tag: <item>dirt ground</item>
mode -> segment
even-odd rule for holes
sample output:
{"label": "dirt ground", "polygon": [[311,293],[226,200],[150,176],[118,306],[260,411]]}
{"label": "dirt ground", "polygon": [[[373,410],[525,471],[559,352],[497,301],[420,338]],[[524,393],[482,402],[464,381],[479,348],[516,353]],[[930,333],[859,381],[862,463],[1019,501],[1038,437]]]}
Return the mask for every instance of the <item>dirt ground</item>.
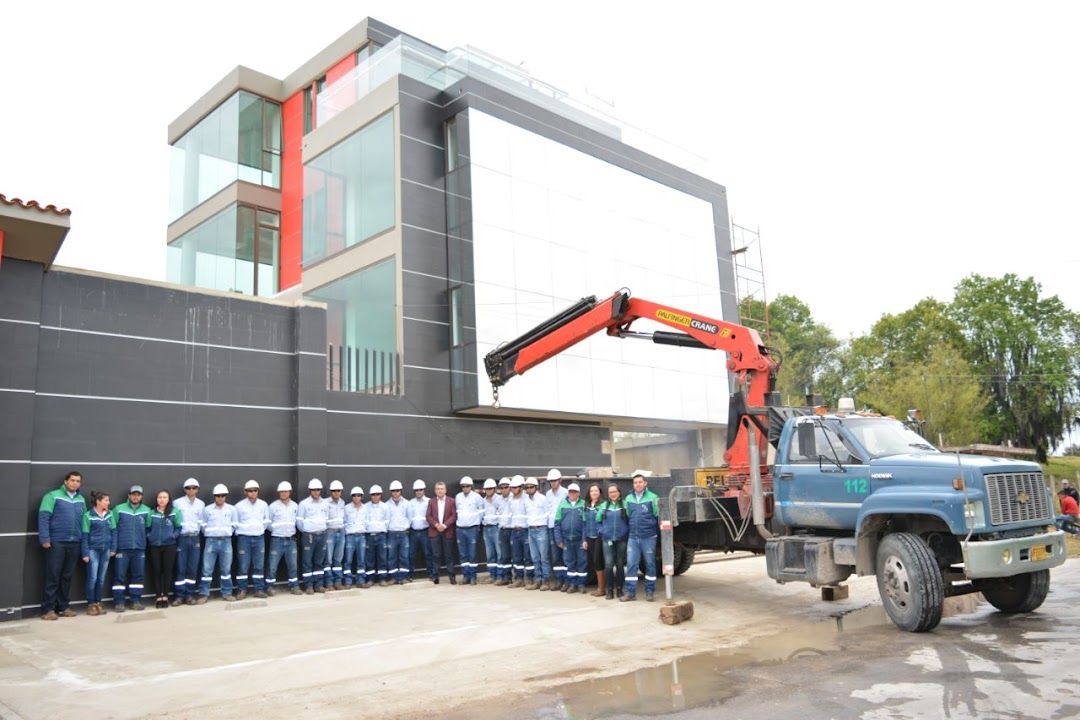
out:
{"label": "dirt ground", "polygon": [[36,619],[0,624],[0,718],[136,717],[215,718],[237,717],[418,718],[447,714],[478,706],[511,711],[517,701],[566,683],[614,675],[666,663],[685,655],[736,646],[879,604],[873,578],[852,580],[848,600],[821,602],[819,591],[802,584],[779,585],[767,578],[763,556],[702,555],[688,573],[675,579],[676,598],[694,601],[695,619],[673,627],[657,621],[664,585],[658,587],[658,602],[619,603],[600,598],[488,586],[434,585],[424,579],[405,586],[225,603],[215,598],[205,606],[75,618],[46,623]]}

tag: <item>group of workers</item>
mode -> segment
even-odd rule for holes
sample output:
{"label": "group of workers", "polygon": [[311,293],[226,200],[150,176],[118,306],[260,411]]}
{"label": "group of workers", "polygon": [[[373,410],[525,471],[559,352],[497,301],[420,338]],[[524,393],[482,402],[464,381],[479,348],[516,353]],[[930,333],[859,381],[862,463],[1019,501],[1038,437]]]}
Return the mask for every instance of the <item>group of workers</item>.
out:
{"label": "group of workers", "polygon": [[[548,490],[542,492],[536,477],[488,478],[477,491],[470,476],[461,477],[458,494],[449,496],[444,482],[434,483],[434,497],[427,497],[425,480],[413,482],[413,498],[405,499],[401,481],[391,481],[387,500],[380,485],[368,488],[352,487],[346,501],[342,482],[333,480],[326,498],[319,478],[308,481],[306,499],[293,501],[291,482],[280,482],[276,489],[278,499],[269,504],[259,498],[260,484],[254,479],[245,482],[243,499],[231,505],[225,484],[214,485],[212,504],[198,499],[200,484],[194,477],[183,482],[183,496],[174,501],[166,490],[158,492],[152,505],[145,504],[142,486],[130,486],[127,501],[113,508],[106,492],[91,492],[91,507],[80,492],[83,476],[77,471],[68,472],[61,487],[45,495],[39,509],[39,540],[46,557],[41,618],[49,620],[76,615],[70,607],[70,585],[80,557],[86,565],[87,615],[101,615],[106,572],[113,565],[112,599],[114,611],[142,610],[147,563],[158,608],[207,603],[216,569],[225,602],[272,596],[282,559],[286,566],[288,592],[297,595],[413,582],[418,556],[422,556],[429,580],[438,585],[443,565],[450,584],[458,584],[453,550],[456,546],[463,584],[487,584],[532,590],[583,593],[590,570],[596,573],[598,589],[591,595],[624,601],[636,601],[639,563],[644,565],[645,599],[654,600],[659,506],[643,475],[634,475],[632,492],[624,498],[617,484],[589,486],[584,497],[577,481],[563,488],[563,473],[553,468],[547,475]],[[483,541],[487,576],[479,580],[478,546]]]}

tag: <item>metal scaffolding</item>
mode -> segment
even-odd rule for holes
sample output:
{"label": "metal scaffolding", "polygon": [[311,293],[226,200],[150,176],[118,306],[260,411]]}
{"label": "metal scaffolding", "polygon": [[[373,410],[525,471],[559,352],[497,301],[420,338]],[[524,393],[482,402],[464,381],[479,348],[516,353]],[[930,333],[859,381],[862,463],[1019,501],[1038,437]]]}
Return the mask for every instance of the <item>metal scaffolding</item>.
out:
{"label": "metal scaffolding", "polygon": [[752,229],[737,225],[732,217],[731,226],[732,247],[731,251],[735,274],[736,290],[741,324],[756,329],[767,344],[769,340],[768,306],[759,229]]}

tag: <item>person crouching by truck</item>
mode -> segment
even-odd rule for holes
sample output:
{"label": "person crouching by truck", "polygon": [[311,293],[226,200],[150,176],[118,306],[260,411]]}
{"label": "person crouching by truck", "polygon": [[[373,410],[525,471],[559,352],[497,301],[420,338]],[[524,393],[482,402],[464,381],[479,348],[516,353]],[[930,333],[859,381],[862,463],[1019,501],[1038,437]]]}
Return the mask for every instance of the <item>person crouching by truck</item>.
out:
{"label": "person crouching by truck", "polygon": [[1071,496],[1065,488],[1058,491],[1059,500],[1061,508],[1061,514],[1055,518],[1058,529],[1064,530],[1073,534],[1077,534],[1076,525],[1080,509],[1077,502]]}
{"label": "person crouching by truck", "polygon": [[608,499],[601,505],[596,513],[604,555],[606,582],[606,599],[622,598],[625,579],[627,540],[629,536],[629,526],[627,508],[617,485],[610,484],[607,491]]}

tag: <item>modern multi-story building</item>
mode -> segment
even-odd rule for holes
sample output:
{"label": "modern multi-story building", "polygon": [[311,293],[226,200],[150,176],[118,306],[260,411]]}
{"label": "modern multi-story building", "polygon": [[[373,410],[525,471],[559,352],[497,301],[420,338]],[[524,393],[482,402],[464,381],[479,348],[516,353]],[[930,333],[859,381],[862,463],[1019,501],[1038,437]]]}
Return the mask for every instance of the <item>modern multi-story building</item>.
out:
{"label": "modern multi-story building", "polygon": [[260,296],[300,296],[327,303],[328,386],[330,390],[401,396],[412,411],[439,416],[506,415],[594,423],[607,428],[715,428],[726,421],[729,380],[718,356],[600,338],[588,341],[529,373],[502,392],[502,409],[495,411],[480,361],[485,353],[587,294],[604,296],[625,285],[638,295],[728,320],[738,320],[725,189],[635,145],[625,127],[532,76],[471,47],[442,50],[369,18],[358,24],[283,80],[237,66],[168,127],[173,159],[168,233],[168,279],[173,282]]}

